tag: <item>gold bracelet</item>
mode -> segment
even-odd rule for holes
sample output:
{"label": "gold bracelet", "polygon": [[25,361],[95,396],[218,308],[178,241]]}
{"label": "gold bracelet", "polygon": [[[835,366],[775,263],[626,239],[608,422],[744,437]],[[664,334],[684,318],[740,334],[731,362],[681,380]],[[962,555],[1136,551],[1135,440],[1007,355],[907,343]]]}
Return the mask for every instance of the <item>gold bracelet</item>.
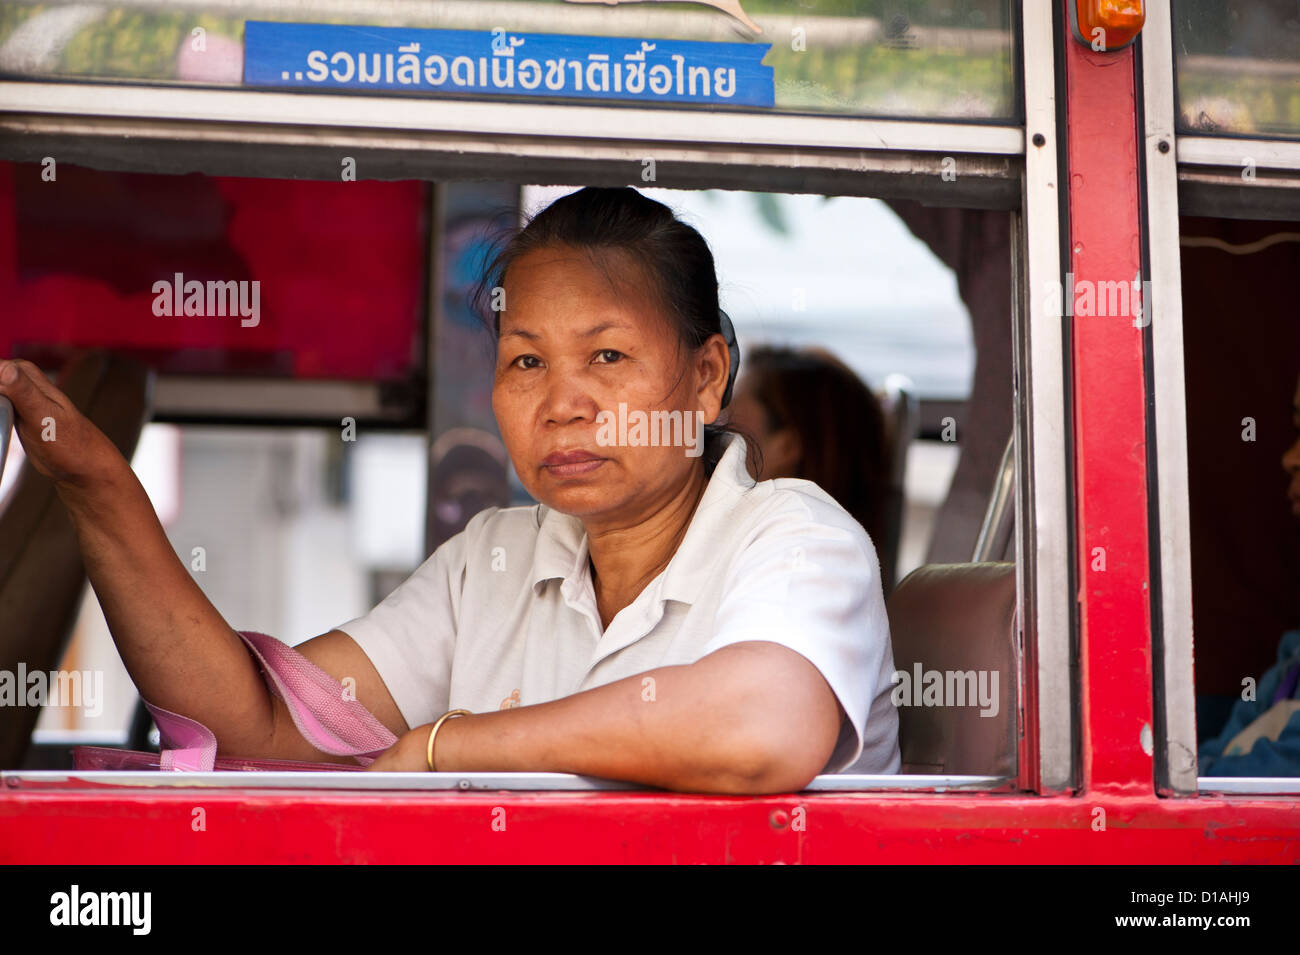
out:
{"label": "gold bracelet", "polygon": [[473,715],[470,711],[463,709],[456,709],[447,712],[433,723],[428,739],[427,748],[427,763],[429,772],[436,772],[434,764],[434,747],[436,734],[444,722],[450,717]]}

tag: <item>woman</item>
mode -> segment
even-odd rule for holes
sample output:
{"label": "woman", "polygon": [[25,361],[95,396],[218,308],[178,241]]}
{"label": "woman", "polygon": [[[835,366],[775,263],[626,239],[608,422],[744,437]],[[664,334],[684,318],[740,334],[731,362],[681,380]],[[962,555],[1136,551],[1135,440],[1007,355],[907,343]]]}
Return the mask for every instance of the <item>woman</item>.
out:
{"label": "woman", "polygon": [[883,409],[873,393],[849,367],[828,352],[767,346],[749,351],[729,418],[730,425],[753,439],[750,468],[757,479],[794,478],[809,480],[821,487],[863,525],[876,545],[885,541],[885,508],[888,492],[889,466]]}
{"label": "woman", "polygon": [[[704,240],[661,204],[623,188],[581,190],[548,206],[502,250],[485,279],[498,348],[492,401],[503,439],[519,479],[540,506],[485,509],[370,613],[302,644],[298,650],[338,680],[352,678],[357,699],[399,738],[369,768],[402,771],[549,771],[579,773],[687,791],[762,793],[799,790],[817,774],[856,764],[859,771],[894,772],[898,769],[897,718],[889,699],[892,659],[875,554],[859,524],[815,485],[755,484],[746,473],[744,441],[709,430],[697,455],[688,423],[717,421],[735,370],[720,315],[712,256]],[[205,724],[216,735],[221,755],[329,760],[299,733],[281,701],[269,692],[245,648],[178,561],[128,464],[36,369],[23,361],[0,368],[0,392],[14,399],[20,437],[36,468],[55,479],[78,531],[87,569],[125,663],[146,700]],[[654,430],[605,426],[613,413],[678,424]],[[46,415],[58,419],[58,441],[43,442],[36,436]]]}

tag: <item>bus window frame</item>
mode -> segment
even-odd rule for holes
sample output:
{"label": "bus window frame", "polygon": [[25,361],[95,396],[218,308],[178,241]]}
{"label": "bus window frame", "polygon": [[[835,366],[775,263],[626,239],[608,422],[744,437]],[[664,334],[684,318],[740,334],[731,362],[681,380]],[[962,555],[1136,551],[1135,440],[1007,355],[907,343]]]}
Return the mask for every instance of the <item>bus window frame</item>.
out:
{"label": "bus window frame", "polygon": [[1152,318],[1144,332],[1150,361],[1148,431],[1154,433],[1155,453],[1148,480],[1155,513],[1150,516],[1151,618],[1153,660],[1155,736],[1160,742],[1155,755],[1156,790],[1172,795],[1190,795],[1196,790],[1196,742],[1192,655],[1190,542],[1179,235],[1178,189],[1175,146],[1174,58],[1171,15],[1166,5],[1148,16],[1137,53],[1141,81],[1145,178],[1145,270],[1150,277],[1152,302],[1143,302]]}
{"label": "bus window frame", "polygon": [[[568,170],[558,181],[627,184],[613,164],[639,163],[652,147],[662,172],[653,185],[665,188],[727,188],[925,199],[947,205],[1007,210],[1011,215],[1017,594],[1020,629],[1016,676],[1020,742],[1015,777],[818,777],[812,788],[838,791],[996,789],[1062,794],[1078,786],[1077,674],[1072,667],[1074,641],[1072,487],[1065,446],[1068,427],[1064,322],[1048,312],[1047,296],[1030,291],[1061,286],[1063,248],[1056,89],[1057,25],[1049,5],[1029,4],[1021,15],[1025,126],[802,116],[484,102],[81,83],[0,81],[0,130],[24,134],[5,138],[2,158],[32,161],[54,152],[71,162],[113,168],[273,177],[292,170],[298,178],[334,178],[340,156],[355,155],[369,178],[502,178],[522,184],[547,181],[552,172]],[[215,774],[184,774],[153,785],[220,785]],[[37,784],[42,773],[5,773],[9,785]],[[957,179],[943,175],[955,164]]]}
{"label": "bus window frame", "polygon": [[[284,772],[260,772],[228,771],[171,773],[132,771],[20,770],[0,772],[0,779],[8,786],[29,791],[70,791],[105,788],[167,790],[197,788],[227,788],[245,790],[384,791],[416,794],[447,791],[476,792],[659,792],[645,785],[565,773],[529,772],[409,772],[361,773],[354,771]],[[1012,779],[997,776],[892,774],[826,774],[815,777],[802,791],[832,793],[903,792],[953,793],[1011,792]]]}
{"label": "bus window frame", "polygon": [[[1150,358],[1148,430],[1153,435],[1149,495],[1151,503],[1152,631],[1157,793],[1173,797],[1224,794],[1289,794],[1300,792],[1300,777],[1198,777],[1193,656],[1193,621],[1188,456],[1179,218],[1182,213],[1227,218],[1300,218],[1300,141],[1181,135],[1176,130],[1176,77],[1171,15],[1168,5],[1150,5],[1139,48],[1144,146],[1142,161],[1145,180],[1144,269],[1152,284],[1146,347]],[[1253,179],[1242,176],[1248,159]]]}
{"label": "bus window frame", "polygon": [[[1253,219],[1300,219],[1300,141],[1178,135],[1176,142],[1178,177],[1177,198],[1184,214],[1199,216]],[[1243,178],[1248,162],[1251,179]]]}
{"label": "bus window frame", "polygon": [[1046,4],[1025,4],[1021,9],[1023,85],[1026,147],[1018,228],[1012,228],[1014,427],[1017,481],[1016,508],[1016,559],[1021,638],[1018,656],[1021,672],[1022,740],[1018,760],[1020,788],[1045,793],[1067,793],[1078,786],[1079,685],[1072,664],[1077,655],[1073,576],[1074,526],[1073,488],[1066,447],[1069,423],[1065,325],[1058,308],[1053,315],[1044,291],[1061,290],[1067,242],[1065,217],[1064,144],[1058,133],[1062,123],[1056,99],[1059,13]]}

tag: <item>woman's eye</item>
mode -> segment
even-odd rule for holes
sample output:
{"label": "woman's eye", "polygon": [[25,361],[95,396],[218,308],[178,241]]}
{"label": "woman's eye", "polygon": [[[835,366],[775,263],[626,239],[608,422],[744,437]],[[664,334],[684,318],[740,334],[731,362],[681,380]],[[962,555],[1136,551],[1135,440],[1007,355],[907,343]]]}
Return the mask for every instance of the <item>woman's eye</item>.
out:
{"label": "woman's eye", "polygon": [[516,366],[523,369],[533,369],[539,367],[540,361],[537,356],[525,354],[519,356],[513,360],[512,365]]}
{"label": "woman's eye", "polygon": [[621,352],[611,349],[606,349],[597,352],[595,357],[599,363],[615,363],[625,356]]}

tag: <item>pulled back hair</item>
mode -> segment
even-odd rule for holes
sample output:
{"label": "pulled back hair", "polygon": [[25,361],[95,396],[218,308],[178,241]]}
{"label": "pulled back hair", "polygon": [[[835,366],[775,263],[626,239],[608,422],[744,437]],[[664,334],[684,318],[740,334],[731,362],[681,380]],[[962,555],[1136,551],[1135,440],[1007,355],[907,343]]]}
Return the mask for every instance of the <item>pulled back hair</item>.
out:
{"label": "pulled back hair", "polygon": [[751,349],[746,357],[746,386],[765,412],[769,431],[793,428],[802,449],[796,477],[811,480],[828,493],[864,527],[879,549],[885,542],[885,510],[889,481],[889,465],[883,409],[873,393],[850,368],[826,351],[765,346]]}
{"label": "pulled back hair", "polygon": [[[668,320],[688,354],[703,345],[712,335],[721,334],[717,275],[710,247],[697,230],[676,218],[671,208],[628,187],[587,187],[559,198],[533,216],[525,225],[498,238],[496,251],[491,254],[482,278],[472,293],[471,305],[496,340],[500,332],[500,313],[491,307],[494,289],[503,288],[508,267],[527,254],[542,248],[569,247],[585,253],[616,289],[646,296]],[[725,425],[706,424],[703,459],[710,474],[723,450],[722,434],[729,430]]]}

